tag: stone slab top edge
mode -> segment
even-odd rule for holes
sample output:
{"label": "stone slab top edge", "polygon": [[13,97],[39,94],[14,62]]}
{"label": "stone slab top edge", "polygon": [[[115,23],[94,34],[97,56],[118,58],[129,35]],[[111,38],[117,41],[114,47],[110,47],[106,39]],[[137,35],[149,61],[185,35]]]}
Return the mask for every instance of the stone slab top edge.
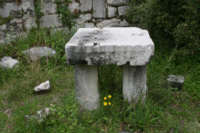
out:
{"label": "stone slab top edge", "polygon": [[147,30],[142,29],[135,27],[113,27],[111,28],[80,28],[74,35],[68,43],[66,44],[65,49],[67,57],[67,63],[73,65],[77,64],[98,65],[106,65],[110,64],[123,65],[127,64],[133,66],[143,66],[147,64],[150,60],[150,59],[154,54],[154,44]]}

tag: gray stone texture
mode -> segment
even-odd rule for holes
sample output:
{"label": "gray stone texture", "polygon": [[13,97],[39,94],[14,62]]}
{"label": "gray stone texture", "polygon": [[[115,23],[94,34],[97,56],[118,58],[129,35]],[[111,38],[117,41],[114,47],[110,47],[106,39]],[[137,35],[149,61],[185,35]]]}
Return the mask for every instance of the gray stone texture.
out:
{"label": "gray stone texture", "polygon": [[116,16],[116,14],[117,8],[109,6],[108,6],[107,10],[108,14],[108,18],[111,18]]}
{"label": "gray stone texture", "polygon": [[92,0],[80,0],[80,8],[81,12],[87,12],[92,10]]}
{"label": "gray stone texture", "polygon": [[122,16],[126,14],[128,9],[128,6],[120,6],[122,7],[118,7],[118,12],[119,16]]}
{"label": "gray stone texture", "polygon": [[184,76],[178,75],[168,75],[167,82],[168,80],[168,86],[171,87],[175,88],[182,89],[184,82]]}
{"label": "gray stone texture", "polygon": [[123,95],[124,99],[128,101],[129,102],[137,103],[139,100],[144,101],[147,92],[146,79],[146,66],[124,66],[123,71]]}
{"label": "gray stone texture", "polygon": [[32,61],[34,61],[38,60],[43,57],[50,57],[55,55],[56,53],[56,51],[50,48],[46,47],[35,47],[31,48],[27,50],[23,51],[23,53],[29,57]]}
{"label": "gray stone texture", "polygon": [[44,17],[43,15],[40,21],[41,23],[41,27],[48,27],[46,28],[53,27],[58,27],[62,26],[61,22],[59,20],[58,15],[45,15]]}
{"label": "gray stone texture", "polygon": [[111,64],[115,64],[120,66],[128,64],[131,66],[143,66],[147,64],[154,53],[154,44],[149,35],[147,31],[139,28],[131,27],[124,28],[118,27],[120,28],[105,28],[101,29],[97,28],[80,28],[78,31],[66,45],[65,47],[68,61],[68,63],[73,64],[83,64],[92,65]]}
{"label": "gray stone texture", "polygon": [[48,3],[43,3],[42,5],[41,12],[45,14],[46,15],[51,14],[55,14],[56,13],[56,9],[57,5],[56,4],[51,2],[46,2]]}
{"label": "gray stone texture", "polygon": [[82,24],[91,20],[92,19],[92,15],[89,13],[85,14],[81,14],[77,20],[76,18],[76,23],[78,24]]}
{"label": "gray stone texture", "polygon": [[0,67],[5,68],[11,69],[12,68],[18,64],[20,62],[18,60],[11,58],[13,57],[6,56],[4,57],[0,60]]}
{"label": "gray stone texture", "polygon": [[99,106],[99,100],[98,83],[98,77],[97,68],[98,67],[94,66],[76,65],[75,68],[75,90],[77,99],[81,107],[82,108],[88,110],[94,110],[98,108]]}
{"label": "gray stone texture", "polygon": [[3,17],[9,17],[11,12],[13,11],[17,11],[18,7],[16,3],[12,2],[14,3],[5,3],[5,4],[2,9],[0,6],[0,16]]}
{"label": "gray stone texture", "polygon": [[79,12],[80,4],[74,0],[72,0],[72,1],[69,5],[68,7],[72,14],[73,13],[78,13]]}
{"label": "gray stone texture", "polygon": [[109,5],[116,6],[126,5],[129,1],[130,0],[107,0],[107,2]]}
{"label": "gray stone texture", "polygon": [[104,0],[93,0],[93,17],[96,18],[105,18],[106,16],[106,1]]}

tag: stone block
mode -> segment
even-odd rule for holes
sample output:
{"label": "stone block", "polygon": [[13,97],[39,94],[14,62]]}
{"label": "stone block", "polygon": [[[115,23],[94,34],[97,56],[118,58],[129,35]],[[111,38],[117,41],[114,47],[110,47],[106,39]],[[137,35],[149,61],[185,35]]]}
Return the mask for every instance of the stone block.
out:
{"label": "stone block", "polygon": [[44,17],[43,15],[40,21],[41,27],[48,27],[46,28],[53,27],[58,27],[62,26],[61,22],[59,20],[58,15],[45,15]]}
{"label": "stone block", "polygon": [[67,59],[69,64],[83,64],[92,65],[111,64],[115,64],[120,66],[128,64],[131,66],[145,66],[153,55],[154,53],[154,45],[147,31],[142,29],[133,27],[128,27],[122,28],[105,28],[101,29],[97,28],[80,28],[78,31],[66,45],[65,50],[66,48]]}
{"label": "stone block", "polygon": [[47,2],[49,3],[43,3],[42,5],[41,12],[45,14],[46,15],[51,14],[55,14],[56,12],[57,5],[56,4],[52,2]]}
{"label": "stone block", "polygon": [[81,108],[88,110],[94,110],[98,108],[99,106],[99,100],[98,83],[98,76],[97,67],[93,66],[80,65],[76,65],[75,68],[75,87],[76,97],[81,106]]}
{"label": "stone block", "polygon": [[167,82],[168,80],[168,85],[169,87],[178,88],[179,90],[182,89],[184,82],[184,77],[180,75],[168,75]]}
{"label": "stone block", "polygon": [[4,8],[0,8],[0,16],[3,17],[9,17],[10,16],[10,12],[13,11],[17,11],[18,9],[18,5],[17,7],[16,3],[12,2],[14,3],[7,3],[2,7]]}
{"label": "stone block", "polygon": [[81,14],[77,20],[76,18],[76,23],[78,24],[82,24],[92,19],[92,15],[89,13],[87,14]]}
{"label": "stone block", "polygon": [[128,8],[128,6],[122,6],[118,7],[118,12],[119,16],[121,16],[126,15]]}
{"label": "stone block", "polygon": [[29,30],[34,27],[37,27],[35,18],[34,17],[30,17],[28,18],[24,21],[24,25],[27,30]]}
{"label": "stone block", "polygon": [[97,27],[101,28],[104,27],[120,27],[120,24],[121,20],[119,19],[114,18],[112,19],[104,20],[101,22],[97,23]]}
{"label": "stone block", "polygon": [[107,1],[103,0],[93,0],[93,17],[96,18],[105,18],[106,16],[106,3],[105,2]]}
{"label": "stone block", "polygon": [[80,8],[81,12],[87,12],[92,10],[92,0],[80,0]]}
{"label": "stone block", "polygon": [[108,6],[107,10],[108,16],[108,18],[111,18],[116,16],[116,11],[118,10],[114,7]]}
{"label": "stone block", "polygon": [[128,4],[129,0],[107,0],[107,3],[110,5],[115,6],[119,6]]}

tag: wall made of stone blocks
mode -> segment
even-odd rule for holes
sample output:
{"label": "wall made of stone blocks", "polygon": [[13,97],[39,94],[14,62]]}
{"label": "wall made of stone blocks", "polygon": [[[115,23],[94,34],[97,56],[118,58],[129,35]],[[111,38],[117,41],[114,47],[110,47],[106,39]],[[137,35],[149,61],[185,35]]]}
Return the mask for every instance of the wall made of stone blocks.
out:
{"label": "wall made of stone blocks", "polygon": [[[115,27],[128,26],[128,23],[123,18],[128,8],[128,0],[72,0],[68,7],[71,13],[79,13],[79,17],[75,19],[76,25],[77,28],[84,27]],[[16,37],[16,36],[24,33],[32,28],[37,26],[36,23],[36,18],[35,11],[34,0],[21,0],[19,3],[15,0],[5,0],[4,4],[0,8],[0,43],[4,43],[9,41]],[[61,22],[56,11],[57,6],[54,0],[41,0],[41,8],[42,16],[39,21],[40,27],[53,28],[61,28],[63,27]]]}

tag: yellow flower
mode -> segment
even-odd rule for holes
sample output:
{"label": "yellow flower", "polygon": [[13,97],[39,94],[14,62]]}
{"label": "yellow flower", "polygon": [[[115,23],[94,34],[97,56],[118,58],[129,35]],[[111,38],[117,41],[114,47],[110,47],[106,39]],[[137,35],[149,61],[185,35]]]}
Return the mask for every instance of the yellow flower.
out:
{"label": "yellow flower", "polygon": [[112,97],[112,95],[108,95],[108,98],[111,99]]}
{"label": "yellow flower", "polygon": [[111,102],[109,102],[108,105],[111,106]]}
{"label": "yellow flower", "polygon": [[104,102],[104,106],[107,106],[109,104],[106,102]]}
{"label": "yellow flower", "polygon": [[107,100],[107,97],[104,97],[104,100]]}

